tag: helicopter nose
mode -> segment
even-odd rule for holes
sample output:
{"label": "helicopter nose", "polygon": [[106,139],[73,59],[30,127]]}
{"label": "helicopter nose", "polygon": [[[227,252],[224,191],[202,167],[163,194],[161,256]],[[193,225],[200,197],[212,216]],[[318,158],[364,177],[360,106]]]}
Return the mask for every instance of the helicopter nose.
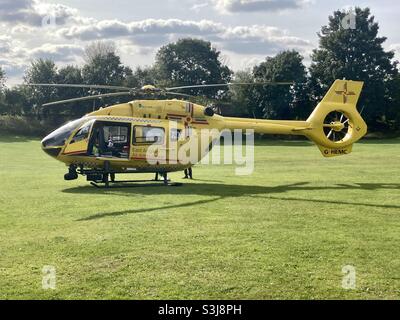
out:
{"label": "helicopter nose", "polygon": [[45,137],[41,142],[42,150],[49,155],[53,157],[57,157],[59,154],[62,148],[60,147],[52,147],[51,144],[51,138]]}
{"label": "helicopter nose", "polygon": [[50,135],[46,136],[46,137],[42,139],[41,144],[43,149],[48,148],[52,146],[54,146],[53,141],[54,139],[50,136],[52,135]]}
{"label": "helicopter nose", "polygon": [[43,143],[42,145],[42,150],[46,153],[52,157],[56,158],[59,154],[62,148],[58,147],[47,147],[49,148],[44,147]]}

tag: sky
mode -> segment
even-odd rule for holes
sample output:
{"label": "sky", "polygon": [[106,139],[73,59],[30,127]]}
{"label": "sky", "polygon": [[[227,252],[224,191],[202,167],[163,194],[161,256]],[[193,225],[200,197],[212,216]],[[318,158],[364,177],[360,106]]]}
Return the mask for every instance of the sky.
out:
{"label": "sky", "polygon": [[323,25],[327,24],[329,16],[337,9],[346,10],[353,7],[369,7],[380,26],[380,35],[388,38],[384,45],[386,50],[396,50],[396,59],[400,60],[400,37],[399,28],[400,0],[371,0],[357,1],[337,0],[333,1],[321,0],[154,0],[150,1],[136,0],[0,0],[0,65],[6,71],[8,87],[22,82],[24,72],[34,58],[51,58],[60,66],[71,64],[82,65],[83,49],[94,40],[114,41],[123,63],[133,68],[153,64],[155,55],[160,46],[184,37],[193,37],[211,41],[214,47],[221,51],[222,60],[235,71],[250,68],[266,58],[286,49],[297,49],[303,56],[306,64],[310,64],[310,54],[318,45],[318,33]]}

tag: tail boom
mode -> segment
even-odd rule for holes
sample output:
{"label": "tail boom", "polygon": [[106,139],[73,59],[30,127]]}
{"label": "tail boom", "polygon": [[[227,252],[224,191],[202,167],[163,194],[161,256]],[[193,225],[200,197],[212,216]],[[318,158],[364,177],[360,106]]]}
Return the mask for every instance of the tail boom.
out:
{"label": "tail boom", "polygon": [[353,144],[362,138],[367,132],[367,126],[357,110],[357,103],[363,87],[363,82],[358,81],[336,80],[321,102],[317,106],[306,121],[290,121],[268,120],[223,117],[224,127],[231,130],[238,129],[252,129],[257,133],[291,135],[300,135],[305,136],[314,142],[318,147],[324,157],[334,157],[351,153]]}

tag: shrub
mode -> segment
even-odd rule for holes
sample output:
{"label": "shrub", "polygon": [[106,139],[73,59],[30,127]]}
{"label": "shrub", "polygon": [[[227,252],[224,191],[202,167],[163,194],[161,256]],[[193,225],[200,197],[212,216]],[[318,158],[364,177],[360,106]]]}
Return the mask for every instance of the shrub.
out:
{"label": "shrub", "polygon": [[0,134],[15,134],[25,136],[42,137],[46,135],[53,130],[55,126],[45,121],[40,121],[34,118],[29,117],[5,115],[0,117]]}

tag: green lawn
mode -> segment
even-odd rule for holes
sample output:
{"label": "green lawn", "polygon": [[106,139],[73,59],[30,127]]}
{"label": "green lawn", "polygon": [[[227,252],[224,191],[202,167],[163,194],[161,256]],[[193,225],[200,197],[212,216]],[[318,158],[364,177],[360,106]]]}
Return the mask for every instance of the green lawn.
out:
{"label": "green lawn", "polygon": [[[350,156],[331,159],[323,158],[317,148],[306,142],[264,142],[256,146],[255,173],[250,176],[234,176],[234,166],[195,166],[194,171],[195,179],[180,187],[155,187],[105,190],[93,188],[82,178],[72,182],[63,181],[65,166],[41,152],[39,141],[14,137],[0,137],[0,298],[47,299],[203,299],[335,299],[399,299],[400,292],[400,140],[358,143]],[[55,290],[42,290],[42,268],[45,264],[56,267],[57,281]],[[356,267],[356,290],[342,289],[342,268],[345,264]],[[182,172],[171,174],[173,180],[181,182]]]}

